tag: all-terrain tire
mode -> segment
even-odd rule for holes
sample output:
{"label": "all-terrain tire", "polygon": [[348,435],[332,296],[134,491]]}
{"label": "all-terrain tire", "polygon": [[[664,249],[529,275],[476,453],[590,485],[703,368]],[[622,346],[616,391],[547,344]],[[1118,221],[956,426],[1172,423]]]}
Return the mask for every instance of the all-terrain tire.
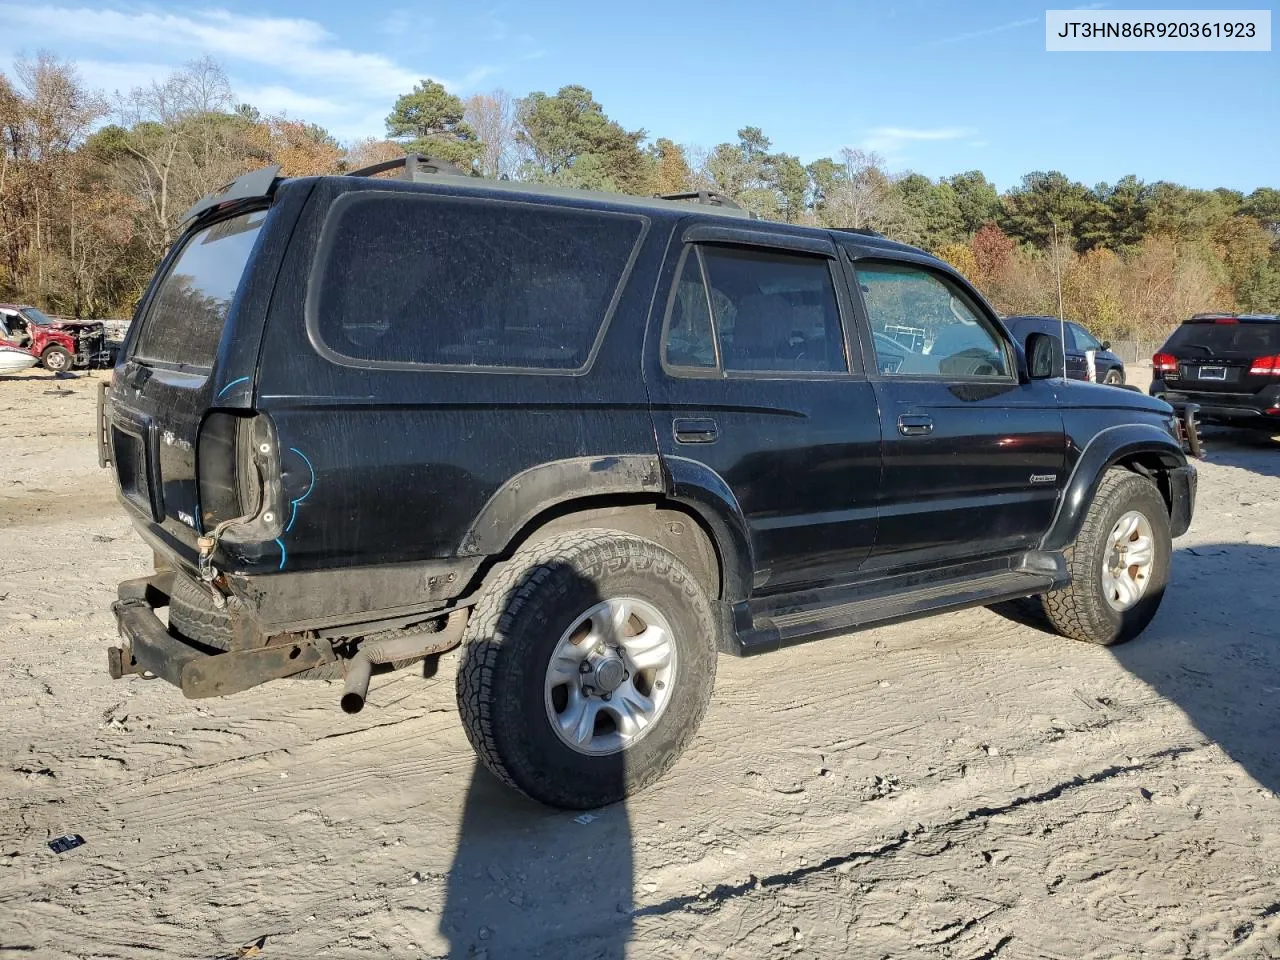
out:
{"label": "all-terrain tire", "polygon": [[41,355],[41,365],[46,369],[56,373],[60,373],[71,370],[74,364],[74,359],[70,352],[60,345],[51,345],[45,349]]}
{"label": "all-terrain tire", "polygon": [[[1112,468],[1105,474],[1089,508],[1082,529],[1074,542],[1065,552],[1072,582],[1066,587],[1043,595],[1040,599],[1046,618],[1060,634],[1075,640],[1108,646],[1126,642],[1141,633],[1151,621],[1159,608],[1168,579],[1172,546],[1168,511],[1162,495],[1152,482],[1138,474],[1122,468]],[[1145,591],[1134,605],[1123,611],[1116,610],[1108,601],[1104,591],[1102,574],[1108,557],[1110,533],[1119,519],[1130,510],[1140,512],[1150,523],[1153,536],[1154,560]]]}
{"label": "all-terrain tire", "polygon": [[[716,669],[717,629],[711,603],[695,575],[673,554],[650,540],[605,529],[589,529],[556,536],[517,553],[486,590],[471,615],[463,642],[455,686],[465,731],[482,764],[500,780],[538,802],[559,808],[590,809],[616,802],[654,782],[672,766],[693,737],[709,703]],[[588,756],[571,748],[555,733],[544,701],[547,666],[565,631],[580,616],[599,602],[624,597],[642,600],[663,613],[674,635],[676,671],[666,707],[641,736],[617,753]]]}

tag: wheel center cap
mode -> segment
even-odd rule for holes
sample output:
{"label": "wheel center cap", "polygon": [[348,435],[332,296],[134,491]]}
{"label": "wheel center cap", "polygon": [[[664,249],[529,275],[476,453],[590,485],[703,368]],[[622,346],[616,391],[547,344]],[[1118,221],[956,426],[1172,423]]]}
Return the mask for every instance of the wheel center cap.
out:
{"label": "wheel center cap", "polygon": [[607,656],[599,661],[594,667],[594,687],[603,692],[611,692],[617,689],[627,676],[625,665],[618,656]]}

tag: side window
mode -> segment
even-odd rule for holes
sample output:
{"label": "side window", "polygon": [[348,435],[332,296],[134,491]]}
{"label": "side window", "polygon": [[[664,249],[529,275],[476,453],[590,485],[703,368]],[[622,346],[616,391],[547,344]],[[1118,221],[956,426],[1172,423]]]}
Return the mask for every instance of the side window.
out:
{"label": "side window", "polygon": [[847,372],[848,366],[830,262],[826,258],[728,247],[706,246],[701,249],[723,369],[730,372],[791,372],[796,373]]}
{"label": "side window", "polygon": [[1011,365],[1003,340],[988,326],[988,321],[971,308],[967,299],[949,282],[921,268],[905,264],[862,263],[855,267],[871,326],[879,373],[890,376],[918,376],[950,378],[1011,377]]}
{"label": "side window", "polygon": [[708,293],[697,248],[692,246],[686,251],[680,274],[675,286],[663,348],[663,361],[674,367],[712,369],[717,367],[715,339],[709,306]]}
{"label": "side window", "polygon": [[1080,325],[1072,323],[1066,325],[1070,335],[1074,340],[1074,344],[1075,348],[1081,351],[1096,350],[1101,350],[1101,343]]}
{"label": "side window", "polygon": [[308,321],[331,351],[343,357],[370,364],[570,370],[586,369],[646,225],[641,217],[556,206],[442,196],[368,191],[344,195],[334,204],[323,234],[321,268],[312,282]]}

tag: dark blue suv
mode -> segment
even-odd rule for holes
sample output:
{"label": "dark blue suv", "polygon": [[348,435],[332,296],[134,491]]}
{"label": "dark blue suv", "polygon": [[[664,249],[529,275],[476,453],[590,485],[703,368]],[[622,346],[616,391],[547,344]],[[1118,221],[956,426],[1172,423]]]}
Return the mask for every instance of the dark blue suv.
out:
{"label": "dark blue suv", "polygon": [[[1098,341],[1080,324],[1070,321],[1063,323],[1057,317],[1034,315],[1016,315],[1003,318],[1004,324],[1019,342],[1024,344],[1031,333],[1040,332],[1061,338],[1065,332],[1066,373],[1069,378],[1120,386],[1126,382],[1124,363],[1120,357],[1110,351],[1110,341]],[[1093,352],[1094,378],[1089,376],[1088,353]]]}

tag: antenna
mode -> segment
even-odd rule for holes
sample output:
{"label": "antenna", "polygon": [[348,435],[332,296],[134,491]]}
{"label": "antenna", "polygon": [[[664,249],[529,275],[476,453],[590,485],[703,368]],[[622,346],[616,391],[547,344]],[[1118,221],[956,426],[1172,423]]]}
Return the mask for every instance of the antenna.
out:
{"label": "antenna", "polygon": [[1054,245],[1054,257],[1060,327],[1060,346],[1062,351],[1064,376],[1066,368],[1065,324],[1061,276],[1061,269],[1056,218],[1051,221],[1053,227]]}

